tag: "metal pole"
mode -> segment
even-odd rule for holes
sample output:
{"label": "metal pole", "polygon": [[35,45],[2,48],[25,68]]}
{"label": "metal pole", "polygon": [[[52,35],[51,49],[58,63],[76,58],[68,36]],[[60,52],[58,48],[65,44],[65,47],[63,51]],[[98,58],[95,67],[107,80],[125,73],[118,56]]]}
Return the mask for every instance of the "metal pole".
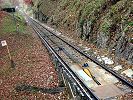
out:
{"label": "metal pole", "polygon": [[12,59],[10,52],[8,45],[6,46],[7,48],[7,50],[9,57],[11,63],[11,67],[14,68],[15,66],[14,61]]}
{"label": "metal pole", "polygon": [[12,59],[11,56],[8,45],[7,44],[7,49],[10,61]]}

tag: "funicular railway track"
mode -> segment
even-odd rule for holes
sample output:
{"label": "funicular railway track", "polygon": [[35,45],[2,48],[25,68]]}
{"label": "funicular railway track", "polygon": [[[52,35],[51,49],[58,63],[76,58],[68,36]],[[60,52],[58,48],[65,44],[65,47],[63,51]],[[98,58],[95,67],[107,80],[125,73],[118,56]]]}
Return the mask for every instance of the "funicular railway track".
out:
{"label": "funicular railway track", "polygon": [[[62,65],[63,66],[63,70],[64,68],[74,80],[86,97],[86,100],[93,99],[97,99],[95,100],[102,99],[106,99],[114,97],[114,98],[118,97],[118,99],[120,95],[124,96],[125,94],[129,94],[129,92],[132,96],[132,90],[133,86],[132,82],[127,81],[125,78],[121,77],[121,76],[110,69],[105,65],[100,63],[96,60],[88,55],[87,55],[82,51],[76,47],[71,44],[70,44],[58,36],[54,33],[50,31],[39,23],[34,20],[30,18],[28,18],[31,25],[36,32],[38,34],[42,41],[46,46],[55,56]],[[95,69],[99,69],[97,71],[101,70],[105,70],[102,72],[104,72],[111,77],[113,77],[114,82],[112,81],[110,82],[109,80],[111,79],[105,79],[104,82],[100,79],[97,77],[101,77],[102,76],[97,76],[101,74],[99,71],[100,74],[96,75],[93,71],[95,71]],[[109,89],[109,85],[115,90],[113,91],[117,91],[116,96],[115,94],[105,95],[101,95],[98,90],[101,90],[98,88]],[[109,90],[107,91],[114,92],[110,90]],[[91,67],[91,66],[95,66],[96,67]],[[91,81],[91,83],[89,82],[87,81]],[[87,85],[90,84],[92,85]],[[108,88],[103,88],[106,87]],[[103,90],[102,92],[104,93]],[[93,65],[92,63],[93,61]]]}

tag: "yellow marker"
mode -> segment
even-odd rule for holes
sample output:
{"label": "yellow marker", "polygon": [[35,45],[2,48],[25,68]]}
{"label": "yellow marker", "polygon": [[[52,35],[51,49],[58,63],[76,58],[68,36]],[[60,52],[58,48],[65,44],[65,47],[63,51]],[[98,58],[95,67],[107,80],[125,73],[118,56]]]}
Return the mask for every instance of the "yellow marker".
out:
{"label": "yellow marker", "polygon": [[89,69],[83,69],[86,74],[92,78],[92,77],[91,73]]}

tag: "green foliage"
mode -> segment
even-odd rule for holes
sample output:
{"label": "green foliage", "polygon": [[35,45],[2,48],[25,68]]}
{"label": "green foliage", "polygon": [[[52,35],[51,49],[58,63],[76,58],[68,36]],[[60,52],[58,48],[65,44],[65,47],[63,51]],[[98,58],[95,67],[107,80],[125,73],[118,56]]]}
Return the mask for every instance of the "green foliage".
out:
{"label": "green foliage", "polygon": [[69,1],[70,0],[61,0],[60,4],[62,7],[66,5]]}
{"label": "green foliage", "polygon": [[119,32],[117,30],[116,35],[117,33],[118,32],[118,33],[122,33],[120,32],[122,31],[125,32],[125,33],[129,31],[130,31],[130,27],[129,29],[128,26],[132,26],[132,23],[129,17],[128,17],[131,11],[130,12],[131,8],[131,2],[129,2],[126,0],[120,0],[120,1],[113,5],[111,7],[106,15],[104,17],[103,15],[103,19],[102,17],[103,21],[100,26],[100,30],[98,31],[103,32],[104,32],[104,33],[109,35],[111,30],[111,25],[118,25],[119,28],[121,28],[121,24],[123,29],[119,29],[122,30],[120,31]]}
{"label": "green foliage", "polygon": [[105,19],[103,23],[102,23],[100,27],[100,31],[101,31],[106,34],[108,35],[109,33],[109,29],[111,25],[110,22]]}
{"label": "green foliage", "polygon": [[83,33],[83,27],[85,20],[84,19],[80,19],[79,22],[79,28],[81,33]]}
{"label": "green foliage", "polygon": [[93,0],[95,1],[91,0],[93,1],[88,1],[88,4],[87,2],[83,8],[83,12],[82,17],[85,18],[88,16],[94,15],[92,16],[95,17],[94,14],[98,12],[96,11],[101,8],[102,5],[106,3],[106,0]]}
{"label": "green foliage", "polygon": [[[97,16],[94,16],[98,14],[98,8],[99,10],[101,6],[106,3],[106,0],[62,0],[60,3],[60,5],[56,11],[55,15],[54,16],[58,17],[63,16],[65,17],[62,17],[59,19],[63,18],[61,22],[63,24],[67,23],[66,22],[70,24],[70,25],[75,23],[77,21],[79,22],[79,26],[83,26],[81,25],[85,23],[83,23],[84,21],[82,20],[86,20],[87,17],[88,19],[87,20],[89,20],[93,22],[95,22],[92,20],[96,20]],[[61,12],[67,12],[65,13],[61,14],[63,13]],[[56,19],[58,19],[57,17]]]}
{"label": "green foliage", "polygon": [[[16,26],[14,21],[13,18],[12,18],[8,16],[9,17],[5,17],[4,20],[4,22],[2,30],[2,33],[7,33],[16,32]],[[17,21],[17,24],[19,24],[19,32],[24,32],[26,27],[25,27],[24,23],[20,22]]]}
{"label": "green foliage", "polygon": [[4,2],[1,6],[3,8],[7,8],[12,7],[11,3],[8,2]]}
{"label": "green foliage", "polygon": [[120,0],[118,3],[112,6],[110,11],[111,11],[112,14],[116,14],[122,9],[123,9],[128,1],[126,0]]}
{"label": "green foliage", "polygon": [[133,22],[129,22],[128,24],[129,26],[133,26]]}
{"label": "green foliage", "polygon": [[[72,24],[76,26],[78,22],[78,29],[79,27],[81,34],[83,31],[83,26],[86,20],[87,22],[90,21],[92,25],[88,26],[89,27],[93,26],[92,27],[93,29],[92,33],[94,34],[98,32],[102,32],[108,35],[112,32],[121,33],[121,31],[123,31],[127,32],[127,30],[130,31],[129,26],[133,26],[133,24],[132,20],[129,20],[129,14],[132,14],[133,10],[132,11],[133,6],[132,4],[132,0],[117,0],[114,4],[113,1],[107,0],[57,0],[58,7],[53,9],[54,11],[53,15],[52,15],[54,19],[53,18],[53,22],[59,23],[61,25],[63,24],[65,27],[68,23],[71,28]],[[46,1],[50,1],[48,0],[47,0],[43,1],[47,3]],[[114,27],[118,27],[120,29],[118,29]],[[122,26],[123,29],[121,29],[121,24]],[[48,9],[46,5],[45,8],[47,8]],[[46,10],[44,9],[43,9],[44,11]]]}
{"label": "green foliage", "polygon": [[123,31],[126,32],[130,31],[131,29],[128,27],[133,27],[133,22],[128,22],[124,24],[126,25],[122,27],[124,27]]}
{"label": "green foliage", "polygon": [[25,20],[24,17],[19,13],[18,12],[14,13],[14,14],[17,19],[18,20],[22,22],[22,23],[26,21]]}
{"label": "green foliage", "polygon": [[132,43],[133,45],[133,37],[131,40],[130,38],[130,43]]}

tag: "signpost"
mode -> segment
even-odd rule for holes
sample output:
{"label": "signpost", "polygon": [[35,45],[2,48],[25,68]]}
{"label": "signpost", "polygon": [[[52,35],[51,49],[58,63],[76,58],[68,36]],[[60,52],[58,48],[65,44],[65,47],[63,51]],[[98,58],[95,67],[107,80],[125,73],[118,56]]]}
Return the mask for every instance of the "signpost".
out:
{"label": "signpost", "polygon": [[1,41],[2,47],[7,45],[6,40],[2,40],[4,41]]}
{"label": "signpost", "polygon": [[1,41],[2,48],[3,47],[5,47],[5,45],[9,56],[9,58],[11,62],[11,67],[14,68],[15,66],[14,61],[12,59],[9,48],[7,44],[6,40],[5,40]]}
{"label": "signpost", "polygon": [[[15,66],[15,65],[12,59],[9,48],[7,44],[6,40],[5,40],[1,41],[1,43],[2,47],[6,46],[7,50],[11,63],[11,67],[14,68]],[[15,18],[14,13],[15,12],[16,12],[15,8],[13,7],[11,8],[3,8],[2,11],[5,11],[13,14],[13,18],[16,29],[17,33],[18,32],[18,28],[20,27],[17,27]]]}
{"label": "signpost", "polygon": [[[17,33],[19,31],[18,28],[20,27],[17,27],[15,18],[14,13],[15,12],[16,12],[15,8],[13,7],[11,8],[3,8],[2,11],[5,11],[13,14],[13,18],[16,29]],[[11,67],[14,68],[15,66],[14,61],[13,61],[10,53],[9,48],[7,44],[6,40],[5,40],[1,41],[1,43],[2,47],[6,46],[9,57],[9,58],[11,62]]]}

